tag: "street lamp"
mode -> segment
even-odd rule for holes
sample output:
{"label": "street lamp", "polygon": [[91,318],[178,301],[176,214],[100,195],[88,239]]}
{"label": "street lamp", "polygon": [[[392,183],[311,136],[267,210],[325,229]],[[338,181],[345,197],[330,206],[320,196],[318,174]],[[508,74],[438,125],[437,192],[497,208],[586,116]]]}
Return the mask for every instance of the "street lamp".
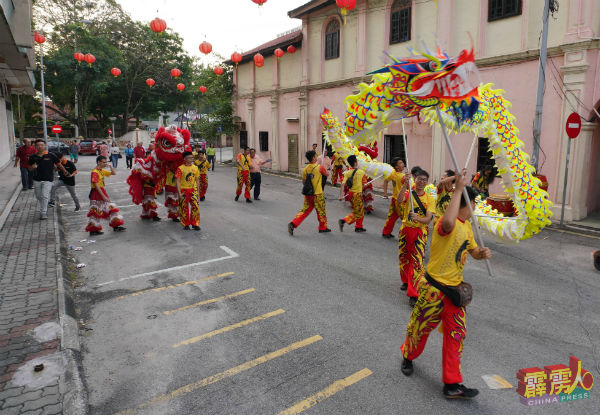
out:
{"label": "street lamp", "polygon": [[113,116],[111,117],[109,117],[109,119],[112,123],[112,136],[113,144],[114,146],[115,138],[115,128],[114,123],[117,118]]}
{"label": "street lamp", "polygon": [[44,36],[34,32],[34,41],[39,44],[40,54],[40,72],[42,95],[42,102],[43,120],[44,140],[47,144],[48,139],[47,128],[46,101],[44,76],[43,47],[42,45],[46,40]]}

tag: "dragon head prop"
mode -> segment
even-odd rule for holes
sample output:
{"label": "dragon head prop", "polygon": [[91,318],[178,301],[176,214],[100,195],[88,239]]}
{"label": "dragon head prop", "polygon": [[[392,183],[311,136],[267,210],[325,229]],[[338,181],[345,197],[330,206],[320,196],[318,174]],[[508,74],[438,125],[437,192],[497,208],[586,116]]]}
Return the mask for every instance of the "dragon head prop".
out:
{"label": "dragon head prop", "polygon": [[182,153],[190,149],[189,143],[191,135],[188,129],[179,129],[174,125],[170,125],[167,127],[161,127],[157,132],[155,136],[155,152],[158,159],[163,162],[167,162],[182,161]]}

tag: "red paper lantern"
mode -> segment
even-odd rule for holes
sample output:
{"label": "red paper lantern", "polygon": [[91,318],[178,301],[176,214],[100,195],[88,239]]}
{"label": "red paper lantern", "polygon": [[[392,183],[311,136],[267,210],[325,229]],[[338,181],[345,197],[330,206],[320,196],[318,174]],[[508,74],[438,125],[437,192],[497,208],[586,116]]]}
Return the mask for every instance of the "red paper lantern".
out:
{"label": "red paper lantern", "polygon": [[111,73],[115,78],[119,76],[121,74],[121,70],[119,68],[113,67],[115,68],[112,68],[110,72],[111,72]]}
{"label": "red paper lantern", "polygon": [[149,78],[145,81],[147,85],[151,88],[155,85],[155,83],[154,79],[150,78]]}
{"label": "red paper lantern", "polygon": [[291,46],[288,46],[287,51],[288,53],[293,54],[295,53],[297,49],[293,45],[289,45]]}
{"label": "red paper lantern", "polygon": [[207,87],[203,86],[200,86],[199,89],[199,91],[203,94],[207,92]]}
{"label": "red paper lantern", "polygon": [[34,31],[34,41],[39,44],[41,44],[45,43],[45,39],[46,40],[44,36],[40,34],[36,31]]}
{"label": "red paper lantern", "polygon": [[274,52],[275,56],[279,59],[280,58],[284,55],[284,51],[280,48],[278,48],[274,50]]}
{"label": "red paper lantern", "polygon": [[75,52],[73,56],[78,62],[79,65],[84,59],[84,54],[80,52]]}
{"label": "red paper lantern", "polygon": [[182,72],[178,69],[176,68],[172,68],[174,69],[171,69],[170,73],[172,77],[177,78],[181,75]]}
{"label": "red paper lantern", "polygon": [[178,85],[177,83],[177,88],[179,91],[183,91],[185,89],[185,85],[183,83],[179,83]]}
{"label": "red paper lantern", "polygon": [[266,3],[267,0],[253,0],[251,1],[260,6],[261,6],[265,3]]}
{"label": "red paper lantern", "polygon": [[223,68],[219,66],[217,66],[213,69],[214,71],[214,73],[218,76],[222,75],[224,72]]}
{"label": "red paper lantern", "polygon": [[254,62],[257,67],[260,67],[264,66],[264,57],[259,53],[258,53],[254,55]]}
{"label": "red paper lantern", "polygon": [[167,25],[165,21],[157,17],[157,18],[151,21],[150,26],[153,31],[160,34],[167,28]]}
{"label": "red paper lantern", "polygon": [[242,55],[240,53],[236,52],[234,52],[231,56],[231,61],[235,63],[236,67],[242,59]]}
{"label": "red paper lantern", "polygon": [[210,42],[205,41],[200,44],[199,49],[203,54],[209,54],[212,50],[212,46]]}
{"label": "red paper lantern", "polygon": [[84,59],[88,64],[91,68],[92,63],[94,63],[96,59],[95,56],[89,53],[88,53],[84,55]]}
{"label": "red paper lantern", "polygon": [[346,24],[346,16],[348,12],[349,11],[353,10],[356,6],[356,0],[336,0],[337,7],[338,6],[341,10],[342,15],[344,18],[344,24]]}

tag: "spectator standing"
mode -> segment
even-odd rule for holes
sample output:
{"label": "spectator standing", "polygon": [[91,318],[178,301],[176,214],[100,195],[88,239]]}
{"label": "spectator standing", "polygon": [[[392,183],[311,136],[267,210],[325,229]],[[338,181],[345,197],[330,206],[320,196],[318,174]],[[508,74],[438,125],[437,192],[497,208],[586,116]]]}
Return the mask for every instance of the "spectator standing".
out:
{"label": "spectator standing", "polygon": [[216,153],[216,148],[213,146],[215,145],[211,143],[209,146],[210,147],[206,149],[206,152],[208,160],[211,165],[211,168],[213,172],[214,170]]}
{"label": "spectator standing", "polygon": [[134,150],[131,144],[129,142],[126,146],[125,150],[126,162],[126,167],[130,169],[132,168],[132,166],[134,155]]}
{"label": "spectator standing", "polygon": [[250,188],[254,190],[254,200],[260,200],[261,173],[261,166],[271,161],[270,159],[263,161],[260,157],[256,155],[256,151],[253,147],[250,150],[251,165],[250,168],[250,180],[251,184]]}
{"label": "spectator standing", "polygon": [[24,139],[23,144],[17,149],[14,167],[17,167],[17,163],[19,163],[22,185],[22,190],[33,189],[33,173],[29,169],[29,157],[36,152],[35,148],[31,143],[29,139]]}
{"label": "spectator standing", "polygon": [[323,155],[317,157],[317,164],[319,164],[323,166],[326,170],[327,171],[327,175],[322,177],[322,183],[324,189],[327,181],[328,176],[329,177],[331,172],[332,166],[331,160],[328,154],[328,151],[325,147]]}
{"label": "spectator standing", "polygon": [[70,160],[75,163],[79,162],[78,161],[78,156],[80,148],[80,147],[77,140],[73,140],[71,144],[69,149],[70,153]]}
{"label": "spectator standing", "polygon": [[46,152],[46,143],[41,138],[35,141],[36,153],[29,156],[29,168],[31,173],[33,173],[33,180],[35,195],[40,204],[40,220],[47,220],[47,210],[54,180],[54,170],[56,166],[64,175],[69,175],[61,163],[59,158],[55,154]]}
{"label": "spectator standing", "polygon": [[60,161],[66,171],[67,175],[61,170],[58,171],[59,175],[59,179],[55,181],[52,188],[50,197],[49,206],[54,206],[56,193],[57,188],[65,186],[70,194],[75,204],[75,210],[76,212],[80,210],[80,204],[76,194],[75,187],[75,176],[77,173],[77,169],[75,165],[72,161],[67,160],[66,155],[61,155]]}
{"label": "spectator standing", "polygon": [[117,144],[114,141],[110,149],[111,161],[114,168],[117,168],[119,156],[120,156],[120,149]]}
{"label": "spectator standing", "polygon": [[145,158],[146,154],[146,151],[143,146],[141,142],[138,142],[133,150],[133,155],[134,153],[135,158]]}
{"label": "spectator standing", "polygon": [[103,141],[97,146],[98,153],[108,159],[109,157],[109,148],[107,144]]}

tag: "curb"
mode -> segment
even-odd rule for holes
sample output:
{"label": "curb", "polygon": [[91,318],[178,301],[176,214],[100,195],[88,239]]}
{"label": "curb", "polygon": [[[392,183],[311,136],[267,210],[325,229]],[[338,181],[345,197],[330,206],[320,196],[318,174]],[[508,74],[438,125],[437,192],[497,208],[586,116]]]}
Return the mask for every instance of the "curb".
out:
{"label": "curb", "polygon": [[0,229],[1,231],[12,209],[21,191],[21,184],[17,183],[15,190],[14,190],[12,195],[5,207],[0,216]]}
{"label": "curb", "polygon": [[71,285],[70,280],[65,287],[64,281],[65,277],[62,264],[60,229],[58,219],[60,207],[56,205],[54,217],[54,225],[56,245],[57,271],[58,311],[61,333],[61,350],[65,359],[65,371],[59,378],[59,389],[63,398],[63,415],[86,415],[88,411],[88,398],[83,376],[83,368],[80,347],[79,336]]}

